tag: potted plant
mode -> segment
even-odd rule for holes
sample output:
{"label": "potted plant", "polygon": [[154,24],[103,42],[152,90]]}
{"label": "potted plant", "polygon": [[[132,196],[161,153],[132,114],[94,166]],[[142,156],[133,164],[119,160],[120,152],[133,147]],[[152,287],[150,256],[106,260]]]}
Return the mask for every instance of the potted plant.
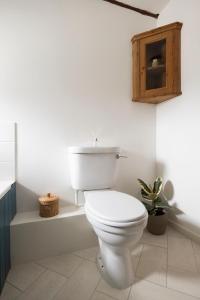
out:
{"label": "potted plant", "polygon": [[168,217],[167,210],[169,207],[168,202],[162,197],[161,196],[162,187],[163,183],[161,177],[157,177],[154,183],[153,184],[153,188],[151,185],[147,185],[143,180],[139,179],[137,180],[140,184],[141,190],[141,194],[143,198],[142,202],[145,206],[148,212],[149,217],[148,218],[147,228],[149,232],[153,233],[151,234],[159,235],[164,233],[166,229],[168,221]]}

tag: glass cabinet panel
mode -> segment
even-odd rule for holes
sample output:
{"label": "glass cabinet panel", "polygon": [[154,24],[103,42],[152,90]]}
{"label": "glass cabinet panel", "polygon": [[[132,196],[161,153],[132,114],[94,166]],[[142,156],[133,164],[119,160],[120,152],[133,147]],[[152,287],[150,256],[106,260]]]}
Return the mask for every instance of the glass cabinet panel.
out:
{"label": "glass cabinet panel", "polygon": [[152,43],[146,44],[146,90],[156,89],[165,87],[166,85],[166,39],[163,39]]}

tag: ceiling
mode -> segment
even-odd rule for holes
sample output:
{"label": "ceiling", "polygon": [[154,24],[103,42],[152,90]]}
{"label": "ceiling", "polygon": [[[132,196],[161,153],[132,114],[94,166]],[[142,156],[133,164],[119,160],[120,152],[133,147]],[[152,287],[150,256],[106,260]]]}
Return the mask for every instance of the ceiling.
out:
{"label": "ceiling", "polygon": [[126,3],[141,9],[147,10],[154,13],[160,13],[164,7],[168,4],[170,0],[120,0],[121,2]]}

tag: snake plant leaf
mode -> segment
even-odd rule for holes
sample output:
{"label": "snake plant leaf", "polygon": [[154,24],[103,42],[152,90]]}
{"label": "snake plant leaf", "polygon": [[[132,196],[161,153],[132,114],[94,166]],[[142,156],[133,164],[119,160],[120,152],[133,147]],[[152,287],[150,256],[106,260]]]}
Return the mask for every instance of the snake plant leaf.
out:
{"label": "snake plant leaf", "polygon": [[148,197],[150,196],[145,196],[144,194],[143,198],[149,201],[153,201]]}
{"label": "snake plant leaf", "polygon": [[158,197],[157,193],[151,193],[149,196],[149,197],[152,201],[156,201],[157,197]]}
{"label": "snake plant leaf", "polygon": [[141,193],[142,197],[149,200],[154,201],[157,199],[158,195],[155,193],[147,193],[142,189],[141,188]]}
{"label": "snake plant leaf", "polygon": [[151,215],[156,215],[156,211],[155,208],[150,209],[152,210],[148,210],[148,214]]}
{"label": "snake plant leaf", "polygon": [[148,193],[148,194],[143,190],[141,188],[141,193],[142,197],[149,200],[150,201],[154,200],[154,196],[153,198],[152,193]]}
{"label": "snake plant leaf", "polygon": [[152,206],[149,204],[145,202],[143,202],[144,205],[148,212],[150,212],[152,210]]}
{"label": "snake plant leaf", "polygon": [[170,206],[166,200],[159,197],[158,198],[155,202],[155,207],[158,208],[170,208]]}
{"label": "snake plant leaf", "polygon": [[142,203],[146,203],[152,206],[153,206],[153,201],[147,198],[143,198],[142,201]]}
{"label": "snake plant leaf", "polygon": [[141,191],[142,196],[149,196],[149,193],[146,193],[142,188]]}
{"label": "snake plant leaf", "polygon": [[140,179],[137,179],[141,186],[141,189],[145,191],[147,194],[152,193],[152,191],[144,181]]}
{"label": "snake plant leaf", "polygon": [[140,184],[141,189],[142,201],[145,206],[147,210],[149,215],[154,215],[156,216],[164,214],[166,209],[170,208],[170,207],[167,200],[161,191],[162,191],[162,179],[161,177],[157,177],[153,185],[153,189],[151,185],[147,185],[143,180],[139,179],[138,180],[138,181]]}
{"label": "snake plant leaf", "polygon": [[157,177],[154,183],[153,189],[153,193],[156,193],[158,196],[160,194],[162,187],[162,178],[161,177]]}

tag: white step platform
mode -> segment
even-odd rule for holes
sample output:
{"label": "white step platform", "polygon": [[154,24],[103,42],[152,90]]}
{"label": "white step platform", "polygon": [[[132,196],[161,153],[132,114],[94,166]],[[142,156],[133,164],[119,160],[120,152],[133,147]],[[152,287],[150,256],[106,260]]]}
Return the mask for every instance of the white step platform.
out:
{"label": "white step platform", "polygon": [[97,238],[91,226],[86,218],[84,208],[82,207],[68,206],[60,209],[59,215],[51,218],[44,218],[40,217],[38,211],[19,213],[16,215],[11,224],[11,256],[12,264],[21,263],[37,260],[46,257],[88,248],[97,245]]}

